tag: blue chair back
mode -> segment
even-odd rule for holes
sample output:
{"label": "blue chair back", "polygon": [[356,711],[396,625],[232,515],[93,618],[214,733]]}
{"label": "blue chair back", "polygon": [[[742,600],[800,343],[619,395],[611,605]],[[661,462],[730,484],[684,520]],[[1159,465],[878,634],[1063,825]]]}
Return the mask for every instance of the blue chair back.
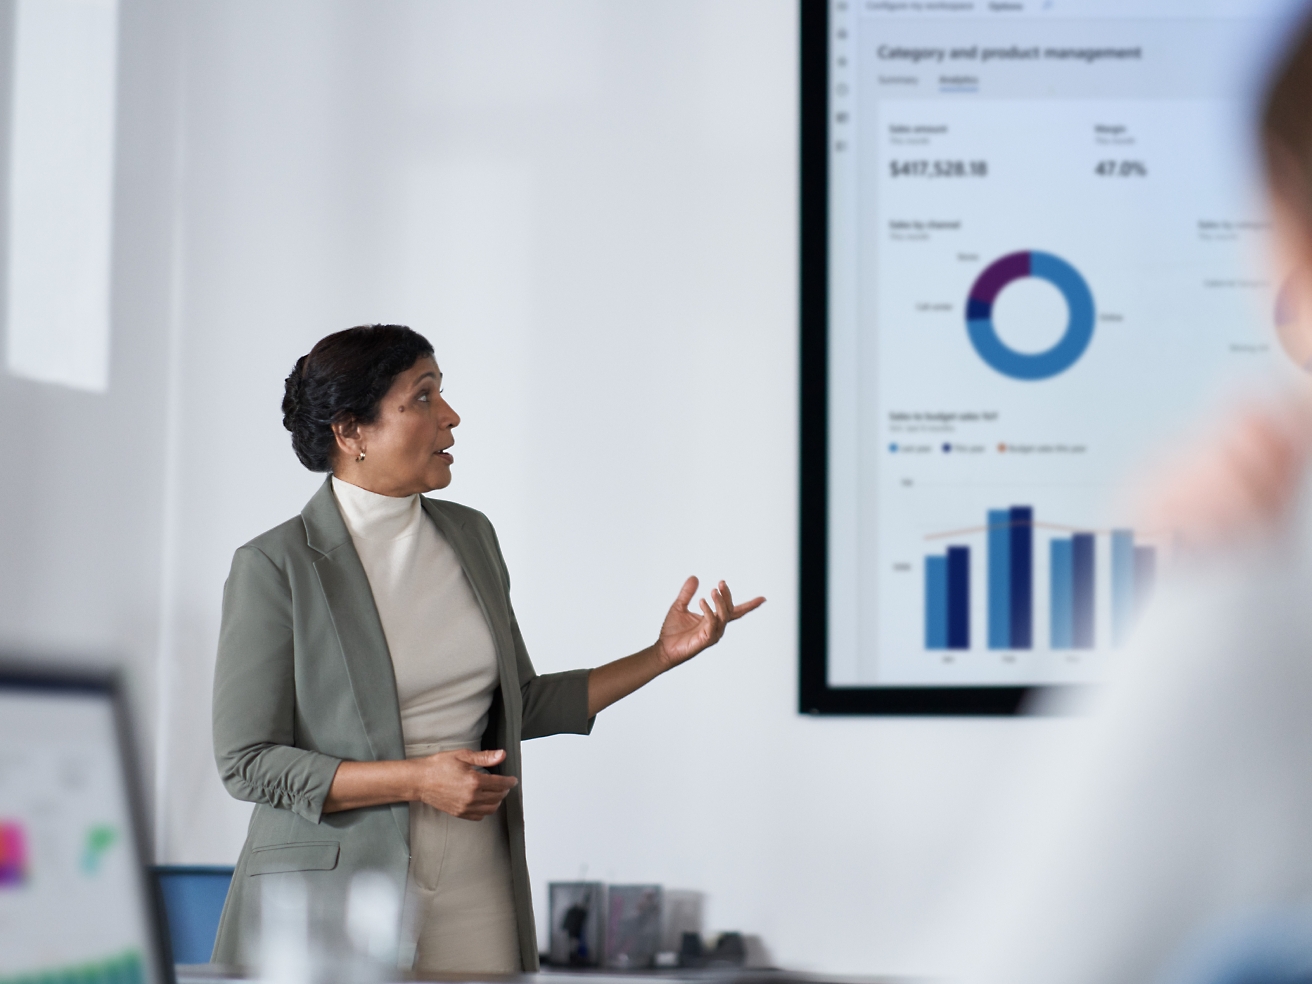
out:
{"label": "blue chair back", "polygon": [[222,911],[234,871],[233,867],[211,866],[157,866],[152,869],[162,898],[174,960],[178,964],[204,964],[210,961]]}

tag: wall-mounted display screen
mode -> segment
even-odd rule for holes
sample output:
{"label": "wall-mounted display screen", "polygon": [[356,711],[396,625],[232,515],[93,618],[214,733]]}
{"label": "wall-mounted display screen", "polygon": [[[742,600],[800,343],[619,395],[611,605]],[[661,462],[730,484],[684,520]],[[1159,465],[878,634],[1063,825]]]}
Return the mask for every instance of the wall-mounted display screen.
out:
{"label": "wall-mounted display screen", "polygon": [[1264,269],[1267,223],[1250,136],[1255,67],[1287,5],[1252,2],[913,2],[831,0],[802,4],[802,711],[825,713],[1008,713],[1031,687],[1095,683],[1130,634],[1170,556],[1162,531],[1135,528],[1119,490],[1222,395],[1256,378],[1297,371],[1280,350],[1275,321],[1275,289]]}

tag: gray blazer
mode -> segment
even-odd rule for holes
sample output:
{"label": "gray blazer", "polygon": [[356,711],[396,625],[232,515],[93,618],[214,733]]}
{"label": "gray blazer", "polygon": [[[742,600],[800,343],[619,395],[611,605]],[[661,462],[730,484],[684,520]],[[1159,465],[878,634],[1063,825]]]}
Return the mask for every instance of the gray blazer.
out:
{"label": "gray blazer", "polygon": [[[342,899],[356,871],[378,869],[404,885],[409,857],[409,805],[401,803],[323,814],[323,807],[339,761],[403,760],[404,748],[394,670],[368,580],[337,506],[328,480],[298,515],[237,550],[225,585],[213,700],[213,735],[216,760],[223,782],[233,796],[256,804],[223,912],[212,960],[237,965],[245,958],[243,935],[252,931],[262,879],[279,873],[302,872],[312,898]],[[538,676],[530,661],[509,599],[509,579],[492,524],[480,512],[451,502],[423,498],[424,510],[457,554],[492,632],[501,677],[482,746],[507,750],[500,772],[521,777],[520,740],[560,733],[588,734],[593,723],[587,712],[588,669]],[[522,787],[516,785],[504,802],[523,967],[538,969],[537,941],[525,854]]]}

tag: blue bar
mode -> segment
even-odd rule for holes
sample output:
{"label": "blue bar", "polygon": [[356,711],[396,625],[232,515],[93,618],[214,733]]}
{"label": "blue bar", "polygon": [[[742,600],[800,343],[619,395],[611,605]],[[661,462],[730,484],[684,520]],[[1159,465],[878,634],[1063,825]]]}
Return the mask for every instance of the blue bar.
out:
{"label": "blue bar", "polygon": [[1095,538],[1093,534],[1074,534],[1071,539],[1072,545],[1072,649],[1093,649],[1095,644]]}
{"label": "blue bar", "polygon": [[1010,566],[1011,518],[1008,510],[989,510],[987,514],[988,530],[987,548],[988,570],[988,644],[990,649],[1009,649],[1011,645]]}
{"label": "blue bar", "polygon": [[948,574],[947,558],[942,556],[927,556],[925,560],[925,612],[926,616],[925,643],[926,648],[932,650],[946,649],[948,637]]}
{"label": "blue bar", "polygon": [[1065,650],[1072,648],[1072,544],[1070,539],[1053,539],[1050,543],[1050,626],[1051,648],[1055,650]]}
{"label": "blue bar", "polygon": [[969,576],[970,552],[968,547],[952,546],[947,549],[947,644],[949,649],[970,649],[970,580]]}
{"label": "blue bar", "polygon": [[1135,549],[1133,533],[1129,530],[1115,529],[1111,535],[1111,605],[1113,646],[1122,646],[1128,636],[1133,623],[1134,607],[1134,553]]}
{"label": "blue bar", "polygon": [[1134,618],[1138,619],[1150,600],[1155,585],[1156,575],[1156,549],[1148,546],[1136,546],[1133,553],[1134,571]]}
{"label": "blue bar", "polygon": [[1011,616],[1011,648],[1016,649],[1032,649],[1032,537],[1033,509],[1027,506],[1013,506],[1010,510],[1010,539],[1009,550],[1011,570],[1009,597]]}

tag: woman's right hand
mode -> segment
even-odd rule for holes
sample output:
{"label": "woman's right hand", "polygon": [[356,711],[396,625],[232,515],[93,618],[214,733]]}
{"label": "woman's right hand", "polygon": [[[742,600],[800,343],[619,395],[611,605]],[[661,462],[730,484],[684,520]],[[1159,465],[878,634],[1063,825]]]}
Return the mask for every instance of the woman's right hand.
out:
{"label": "woman's right hand", "polygon": [[1312,449],[1312,406],[1306,398],[1295,397],[1262,405],[1250,405],[1235,412],[1207,437],[1171,460],[1149,481],[1138,523],[1142,528],[1171,533],[1182,546],[1206,549],[1233,546],[1272,530],[1283,520],[1292,505]]}
{"label": "woman's right hand", "polygon": [[518,783],[515,777],[489,774],[486,770],[503,762],[506,756],[505,750],[476,751],[460,749],[409,760],[416,773],[416,798],[434,808],[462,819],[476,821],[495,812],[507,794]]}

